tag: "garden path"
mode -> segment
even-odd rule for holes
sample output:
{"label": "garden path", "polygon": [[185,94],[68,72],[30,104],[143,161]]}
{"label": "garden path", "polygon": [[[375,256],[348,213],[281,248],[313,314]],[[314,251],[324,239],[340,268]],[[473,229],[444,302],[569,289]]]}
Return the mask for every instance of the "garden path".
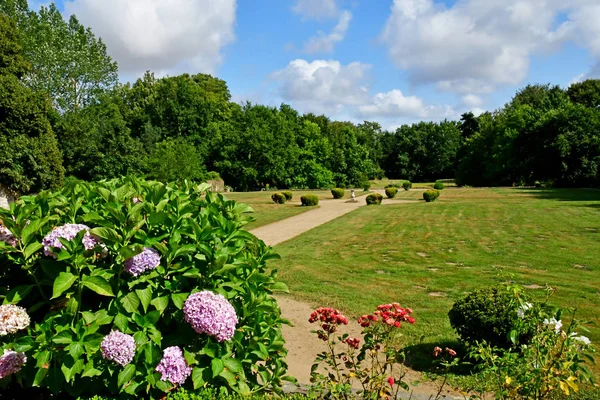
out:
{"label": "garden path", "polygon": [[[283,317],[291,322],[293,326],[283,326],[283,333],[288,351],[288,374],[297,378],[300,385],[309,385],[311,367],[317,355],[326,349],[325,344],[310,332],[316,328],[308,322],[308,317],[314,309],[311,305],[294,299],[288,296],[278,296],[277,299],[281,309]],[[345,199],[335,200],[320,200],[319,208],[279,221],[249,231],[270,246],[274,246],[297,236],[307,231],[366,205],[363,195],[354,202]],[[413,389],[412,400],[428,399],[438,391],[436,385],[431,383],[422,383]],[[346,333],[355,337],[361,337],[359,325],[349,325],[340,327],[340,334]],[[421,374],[417,372],[408,370],[407,382],[413,382],[421,378]],[[414,201],[391,201],[384,198],[382,205],[393,204],[411,203]],[[464,399],[457,393],[445,391],[446,398]],[[373,190],[377,192],[385,196],[384,190]]]}

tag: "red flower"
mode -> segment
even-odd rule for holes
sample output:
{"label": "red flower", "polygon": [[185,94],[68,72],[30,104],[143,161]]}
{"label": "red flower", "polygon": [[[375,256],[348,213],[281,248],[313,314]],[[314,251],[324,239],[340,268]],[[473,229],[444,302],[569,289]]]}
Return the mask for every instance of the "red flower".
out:
{"label": "red flower", "polygon": [[455,357],[457,355],[456,351],[452,350],[454,349],[447,348],[445,349],[446,351],[451,357]]}
{"label": "red flower", "polygon": [[387,380],[390,386],[393,386],[395,382],[393,377],[389,377]]}
{"label": "red flower", "polygon": [[[337,325],[345,324],[346,326],[348,323],[348,319],[338,310],[331,308],[325,308],[321,307],[311,313],[309,320],[309,323],[314,323],[318,321],[321,323],[321,327],[325,332],[330,333],[334,333],[337,329]],[[322,334],[318,336],[324,340],[326,340]]]}
{"label": "red flower", "polygon": [[360,339],[349,337],[342,341],[345,343],[350,347],[357,349],[359,348]]}
{"label": "red flower", "polygon": [[434,357],[438,357],[442,352],[442,349],[441,348],[436,346],[434,349],[433,353]]}

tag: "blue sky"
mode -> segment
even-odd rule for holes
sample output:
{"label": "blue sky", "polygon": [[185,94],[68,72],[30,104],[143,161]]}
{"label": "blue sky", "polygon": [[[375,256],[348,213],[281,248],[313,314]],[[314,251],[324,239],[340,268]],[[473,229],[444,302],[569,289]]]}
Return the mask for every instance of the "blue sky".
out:
{"label": "blue sky", "polygon": [[336,119],[379,121],[386,128],[422,120],[458,118],[462,112],[492,110],[509,101],[517,89],[529,83],[552,83],[567,87],[570,82],[596,76],[600,69],[600,3],[596,0],[459,0],[137,0],[59,0],[57,4],[66,17],[73,13],[107,43],[110,53],[119,62],[121,80],[133,80],[149,68],[160,76],[201,72],[210,73],[227,81],[234,100],[276,105],[286,102],[303,112],[322,112]]}

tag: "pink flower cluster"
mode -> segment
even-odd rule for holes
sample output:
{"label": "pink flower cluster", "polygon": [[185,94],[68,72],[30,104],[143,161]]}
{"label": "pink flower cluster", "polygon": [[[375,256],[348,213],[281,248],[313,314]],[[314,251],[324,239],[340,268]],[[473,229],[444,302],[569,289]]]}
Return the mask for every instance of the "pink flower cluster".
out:
{"label": "pink flower cluster", "polygon": [[163,357],[156,369],[156,371],[162,374],[161,380],[170,382],[174,384],[183,384],[190,375],[192,371],[192,368],[188,366],[181,349],[177,346],[167,347],[164,351]]}
{"label": "pink flower cluster", "polygon": [[363,327],[369,327],[372,323],[380,320],[387,325],[396,327],[397,328],[401,327],[401,322],[407,322],[411,324],[415,324],[415,319],[409,314],[413,314],[413,310],[409,308],[404,308],[400,307],[399,303],[393,303],[389,304],[383,304],[378,306],[376,311],[371,315],[363,315],[358,319],[358,323]]}
{"label": "pink flower cluster", "polygon": [[361,339],[349,337],[345,339],[341,342],[348,344],[347,345],[352,348],[357,349],[359,348],[360,340]]}
{"label": "pink flower cluster", "polygon": [[85,230],[86,232],[83,238],[83,244],[86,250],[91,250],[98,246],[103,248],[102,254],[106,255],[106,246],[102,243],[98,237],[94,236],[89,233],[90,228],[88,226],[81,224],[66,224],[62,226],[54,228],[51,232],[46,235],[42,241],[44,248],[44,255],[56,258],[58,257],[53,252],[53,248],[62,249],[62,244],[58,238],[62,238],[71,241],[80,231]]}
{"label": "pink flower cluster", "polygon": [[202,291],[190,295],[186,300],[183,308],[185,320],[191,325],[196,332],[203,333],[216,337],[219,342],[231,339],[234,334],[238,320],[235,310],[231,304],[221,295],[208,291]]}
{"label": "pink flower cluster", "polygon": [[3,225],[0,225],[0,242],[4,242],[11,246],[15,247],[17,243],[17,239],[9,229]]}
{"label": "pink flower cluster", "polygon": [[19,372],[24,364],[26,363],[27,359],[24,353],[21,353],[10,350],[5,349],[3,354],[0,358],[0,380],[12,374]]}
{"label": "pink flower cluster", "polygon": [[145,247],[142,252],[126,260],[124,264],[125,271],[129,273],[134,276],[138,276],[146,271],[156,269],[160,264],[161,259],[159,253],[155,250],[151,248]]}
{"label": "pink flower cluster", "polygon": [[113,331],[102,340],[100,347],[103,358],[113,361],[122,366],[129,364],[133,359],[135,355],[136,345],[132,336],[122,333],[118,331]]}
{"label": "pink flower cluster", "polygon": [[[313,323],[317,322],[321,324],[321,327],[325,333],[332,334],[337,330],[337,326],[342,324],[346,325],[348,324],[348,320],[339,310],[331,308],[320,307],[311,313],[309,320],[309,323]],[[326,341],[328,336],[322,332],[318,332],[319,338]]]}

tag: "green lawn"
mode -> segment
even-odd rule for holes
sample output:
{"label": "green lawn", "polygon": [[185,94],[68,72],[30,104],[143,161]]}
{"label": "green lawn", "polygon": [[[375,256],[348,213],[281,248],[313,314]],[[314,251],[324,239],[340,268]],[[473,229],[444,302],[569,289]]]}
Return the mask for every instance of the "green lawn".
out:
{"label": "green lawn", "polygon": [[[331,192],[323,190],[315,191],[308,190],[306,191],[293,191],[293,200],[282,205],[273,203],[271,196],[275,191],[243,192],[222,193],[226,198],[250,205],[254,210],[255,221],[245,226],[244,229],[250,230],[265,225],[314,209],[316,207],[302,207],[300,204],[300,197],[305,194],[315,194],[322,200],[333,199]],[[356,197],[366,194],[363,190],[356,190]],[[346,190],[344,198],[350,198],[351,194],[350,190]]]}
{"label": "green lawn", "polygon": [[[364,207],[276,247],[282,259],[273,263],[295,297],[305,300],[314,305],[333,306],[354,317],[373,310],[377,304],[395,301],[414,309],[417,324],[403,330],[412,340],[424,335],[424,343],[432,344],[456,339],[446,316],[454,301],[463,297],[472,290],[488,286],[506,279],[507,274],[512,274],[515,281],[525,285],[551,285],[559,288],[551,303],[564,306],[577,306],[580,318],[599,322],[600,294],[600,190],[497,189],[449,189],[443,191],[437,202],[402,202],[403,199],[421,199],[422,191],[398,192],[398,205]],[[600,342],[600,327],[593,327],[589,337],[596,342]],[[542,297],[543,289],[531,289],[531,293]]]}
{"label": "green lawn", "polygon": [[[403,185],[401,184],[407,180],[397,180],[384,178],[380,180],[370,180],[372,190],[373,189],[382,189],[391,184]],[[435,182],[426,182],[414,183],[413,181],[413,188],[433,188]],[[456,183],[443,183],[447,187],[451,187],[456,186]]]}

